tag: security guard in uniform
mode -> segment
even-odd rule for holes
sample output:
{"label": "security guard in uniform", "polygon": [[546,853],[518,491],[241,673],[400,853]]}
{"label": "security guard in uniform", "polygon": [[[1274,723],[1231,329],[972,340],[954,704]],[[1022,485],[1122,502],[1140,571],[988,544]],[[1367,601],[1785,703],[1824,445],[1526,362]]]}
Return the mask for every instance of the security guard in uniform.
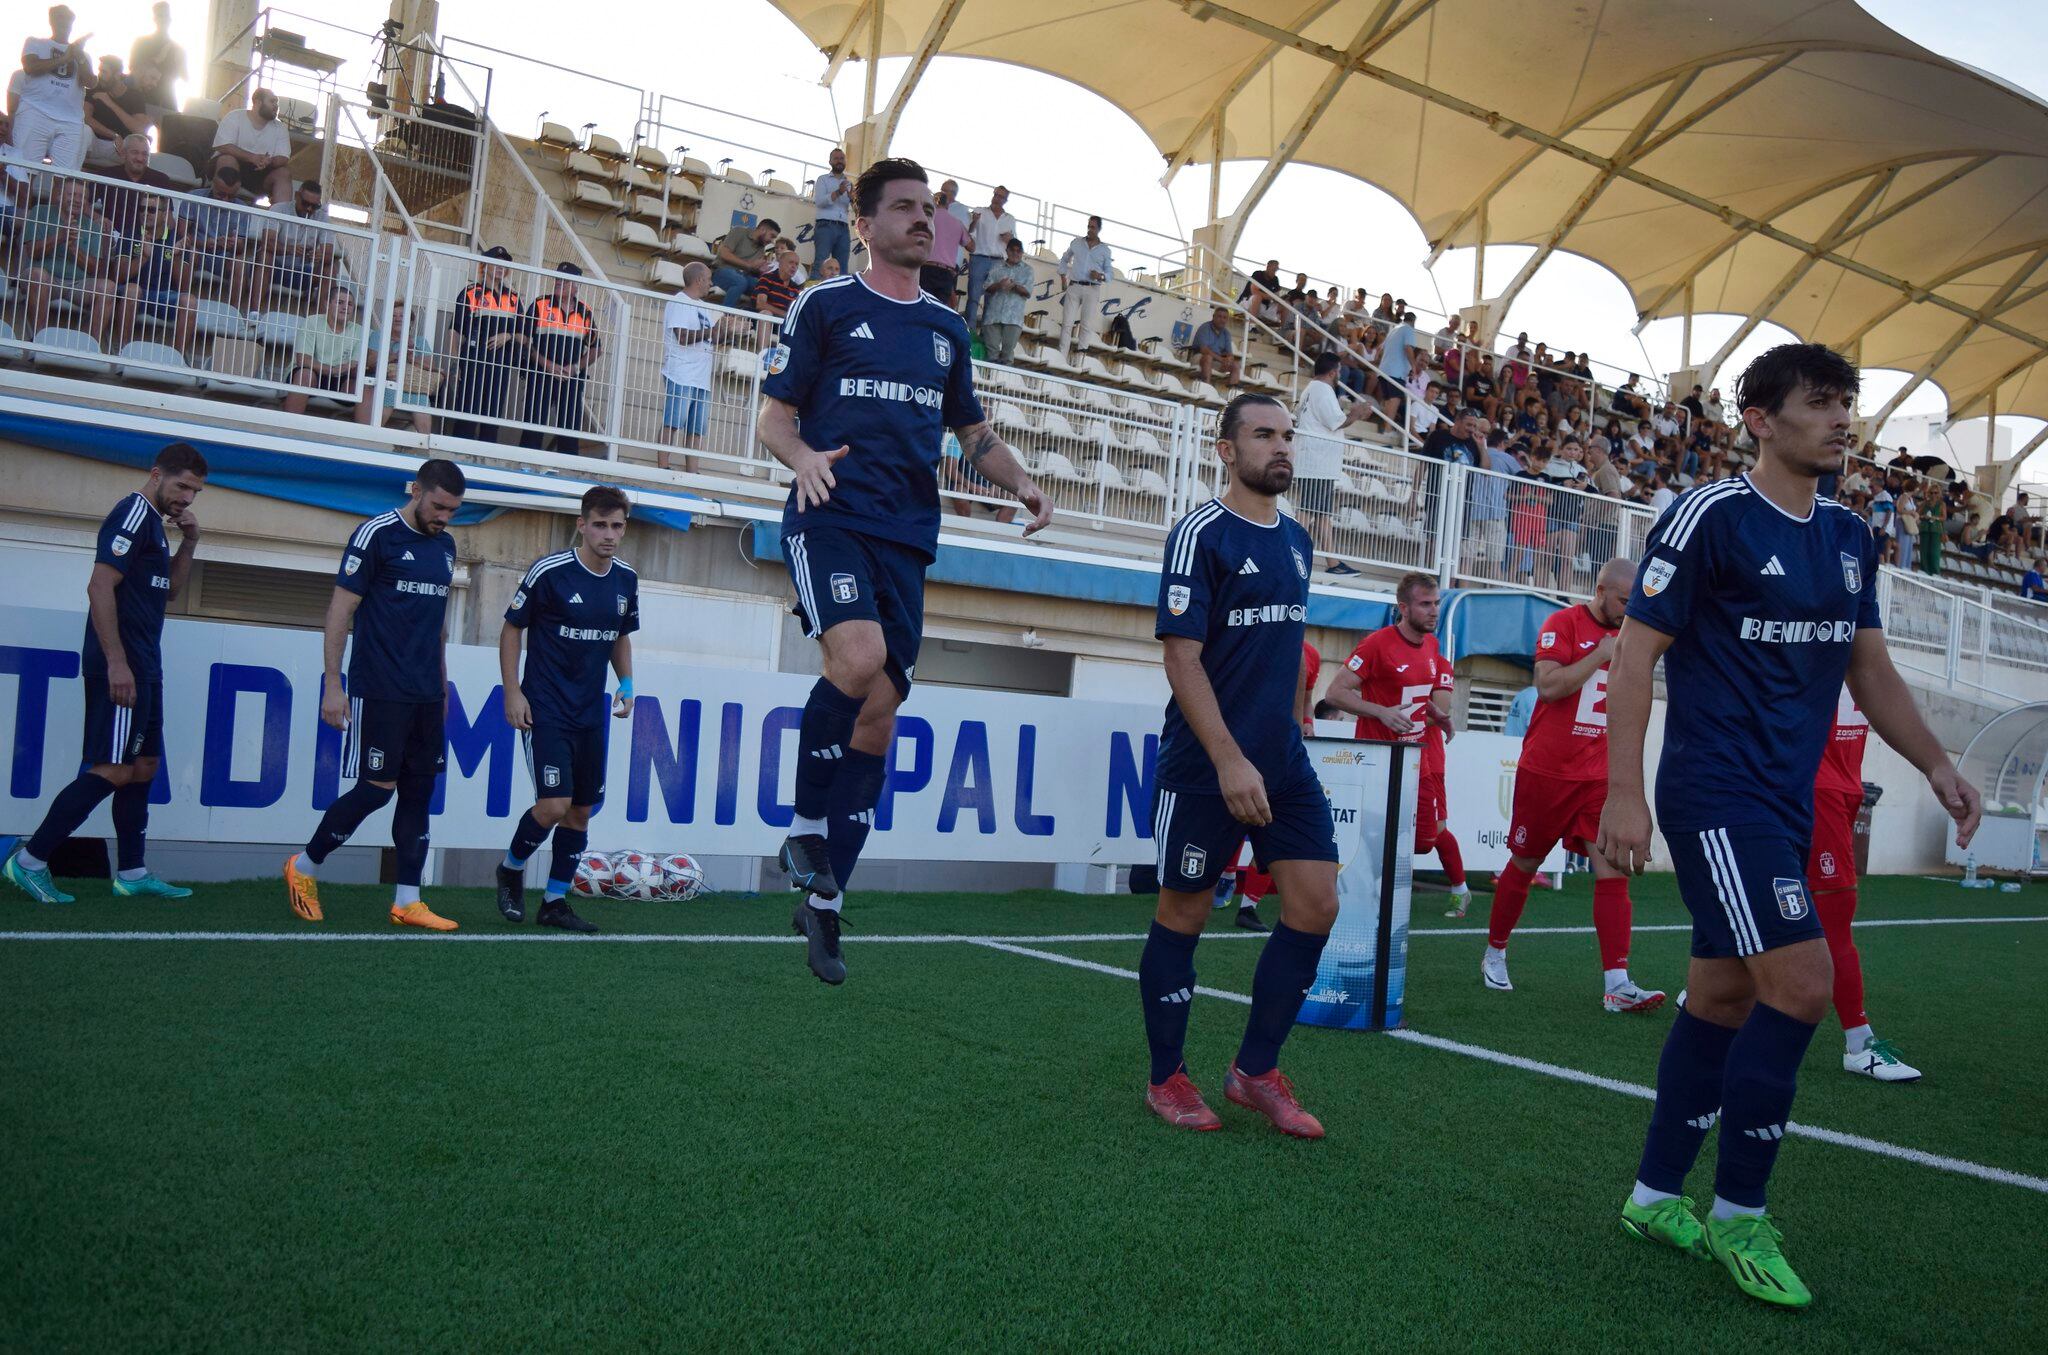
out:
{"label": "security guard in uniform", "polygon": [[602,349],[591,310],[577,299],[577,284],[572,280],[583,275],[581,267],[566,261],[559,264],[552,293],[534,300],[527,312],[530,363],[526,381],[523,422],[540,427],[524,430],[522,446],[538,450],[549,435],[540,429],[554,428],[552,451],[568,454],[579,454],[587,371]]}
{"label": "security guard in uniform", "polygon": [[526,343],[526,323],[519,296],[507,280],[509,251],[496,245],[485,253],[477,279],[458,295],[445,338],[453,362],[443,406],[457,417],[446,420],[448,435],[496,442],[499,431],[494,423],[478,422],[477,418],[502,419],[512,372],[525,365],[519,348]]}

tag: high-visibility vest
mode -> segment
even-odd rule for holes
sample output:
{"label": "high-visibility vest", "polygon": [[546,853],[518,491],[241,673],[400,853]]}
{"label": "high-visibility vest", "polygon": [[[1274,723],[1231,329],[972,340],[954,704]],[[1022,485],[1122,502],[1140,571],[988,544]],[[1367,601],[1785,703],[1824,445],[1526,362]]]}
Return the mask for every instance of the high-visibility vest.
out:
{"label": "high-visibility vest", "polygon": [[508,288],[500,291],[491,291],[479,283],[468,286],[460,296],[474,314],[501,314],[510,319],[516,319],[521,313],[520,301],[516,292]]}
{"label": "high-visibility vest", "polygon": [[550,297],[541,297],[534,304],[534,320],[536,331],[558,333],[578,339],[587,338],[595,326],[589,310],[579,302],[571,309],[566,310]]}

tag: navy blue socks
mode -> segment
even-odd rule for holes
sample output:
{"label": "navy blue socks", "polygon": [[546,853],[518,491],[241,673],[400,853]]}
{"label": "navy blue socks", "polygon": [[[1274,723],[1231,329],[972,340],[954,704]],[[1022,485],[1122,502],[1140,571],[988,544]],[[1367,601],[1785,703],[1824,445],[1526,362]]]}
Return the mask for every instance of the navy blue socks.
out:
{"label": "navy blue socks", "polygon": [[588,831],[559,826],[555,829],[549,875],[544,890],[544,901],[553,901],[566,897],[574,880],[578,864],[588,845]]}
{"label": "navy blue socks", "polygon": [[1160,1085],[1181,1068],[1187,1027],[1197,977],[1192,958],[1200,937],[1173,931],[1154,920],[1139,963],[1140,994],[1151,1063],[1150,1083]]}
{"label": "navy blue socks", "polygon": [[539,823],[529,808],[521,817],[517,824],[503,864],[508,869],[522,869],[547,837],[548,829]]}
{"label": "navy blue socks", "polygon": [[360,780],[331,803],[305,849],[305,856],[316,865],[322,863],[333,850],[346,843],[363,821],[393,799],[394,790]]}
{"label": "navy blue socks", "polygon": [[844,760],[862,701],[843,692],[822,675],[817,681],[804,708],[799,733],[794,813],[799,820],[823,820],[830,810],[826,799]]}
{"label": "navy blue socks", "polygon": [[420,883],[429,846],[429,822],[434,782],[432,777],[409,777],[400,783],[392,823],[392,836],[396,859],[397,885],[416,891]]}
{"label": "navy blue socks", "polygon": [[885,760],[882,756],[848,747],[840,761],[840,769],[826,797],[827,844],[831,869],[843,895],[873,825],[874,811],[879,802],[885,779]]}
{"label": "navy blue socks", "polygon": [[1797,1072],[1817,1027],[1758,1001],[1729,1046],[1723,1093],[1723,1111],[1715,1189],[1718,1200],[1745,1209],[1764,1210],[1766,1188],[1794,1101]]}
{"label": "navy blue socks", "polygon": [[115,793],[116,788],[111,782],[90,772],[83,772],[56,796],[42,822],[23,849],[29,857],[46,865],[59,846],[74,833],[103,801]]}
{"label": "navy blue socks", "polygon": [[117,869],[132,878],[145,871],[146,839],[151,785],[147,782],[135,782],[117,789],[112,798],[112,817],[117,839]]}
{"label": "navy blue socks", "polygon": [[1638,1181],[1653,1192],[1674,1197],[1683,1194],[1684,1179],[1694,1163],[1707,1134],[1722,1111],[1724,1081],[1737,1031],[1695,1018],[1681,1007],[1667,1036],[1659,1062],[1655,1103],[1638,1173]]}
{"label": "navy blue socks", "polygon": [[1276,1067],[1280,1050],[1296,1021],[1308,988],[1312,986],[1327,936],[1297,931],[1283,922],[1275,925],[1262,951],[1253,979],[1251,1012],[1236,1063],[1240,1074],[1261,1076]]}

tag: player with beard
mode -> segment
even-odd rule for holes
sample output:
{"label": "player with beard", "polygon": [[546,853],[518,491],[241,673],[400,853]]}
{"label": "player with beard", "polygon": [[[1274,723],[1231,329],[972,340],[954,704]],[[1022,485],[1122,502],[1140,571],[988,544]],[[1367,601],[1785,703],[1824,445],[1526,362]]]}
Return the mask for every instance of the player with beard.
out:
{"label": "player with beard", "polygon": [[1171,1125],[1198,1130],[1220,1129],[1221,1122],[1188,1076],[1182,1054],[1197,981],[1192,958],[1208,916],[1216,882],[1247,838],[1279,888],[1283,908],[1256,965],[1245,1037],[1224,1081],[1226,1099],[1256,1111],[1287,1135],[1320,1139],[1324,1127],[1296,1101],[1291,1082],[1277,1068],[1280,1049],[1297,1018],[1337,913],[1337,856],[1330,805],[1304,747],[1299,695],[1305,674],[1304,638],[1312,539],[1276,502],[1292,481],[1293,423],[1283,406],[1268,395],[1234,397],[1223,412],[1216,454],[1231,476],[1226,493],[1188,513],[1167,536],[1155,625],[1171,690],[1155,767],[1154,829],[1160,890],[1157,910],[1139,964],[1141,1005],[1151,1062],[1145,1103]]}
{"label": "player with beard", "polygon": [[869,248],[865,272],[818,283],[802,292],[784,320],[780,344],[765,354],[760,441],[795,477],[782,519],[782,547],[806,633],[821,643],[822,673],[805,706],[799,728],[794,816],[778,860],[803,896],[792,917],[814,975],[830,985],[845,981],[839,910],[881,794],[896,710],[908,694],[921,638],[925,571],[935,559],[940,513],[938,470],[945,431],[956,433],[964,467],[1014,495],[1031,514],[1027,536],[1051,522],[1052,504],[989,424],[974,393],[970,335],[960,314],[921,291],[919,276],[931,248],[935,206],[924,169],[908,159],[885,159],[868,166],[855,185],[856,230]]}
{"label": "player with beard", "polygon": [[[1925,723],[1887,653],[1876,598],[1878,556],[1869,528],[1853,510],[1816,494],[1818,477],[1841,471],[1851,438],[1860,375],[1849,361],[1821,345],[1787,344],[1766,351],[1745,370],[1736,393],[1743,424],[1759,450],[1753,470],[1685,493],[1658,519],[1649,540],[1609,670],[1609,788],[1595,850],[1618,869],[1638,874],[1648,862],[1653,826],[1643,786],[1644,742],[1661,658],[1668,697],[1656,810],[1694,933],[1685,994],[1659,1060],[1654,1107],[1633,1190],[1622,1209],[1628,1233],[1722,1262],[1744,1294],[1780,1306],[1806,1306],[1813,1295],[1788,1264],[1766,1207],[1766,1188],[1791,1116],[1798,1069],[1831,996],[1833,965],[1806,883],[1815,780],[1844,680],[1874,730],[1922,772],[1966,847],[1980,822],[1981,802]],[[1703,1224],[1683,1197],[1684,1181],[1717,1118],[1720,1129],[1714,1205]]]}
{"label": "player with beard", "polygon": [[1542,623],[1533,661],[1537,697],[1517,767],[1508,841],[1511,859],[1496,881],[1481,979],[1487,988],[1511,992],[1505,950],[1544,857],[1559,842],[1591,859],[1594,876],[1593,916],[1604,977],[1603,1010],[1617,1013],[1651,1011],[1665,1002],[1665,992],[1635,986],[1627,968],[1632,928],[1632,910],[1627,877],[1594,849],[1607,786],[1607,681],[1609,664],[1635,575],[1633,562],[1615,557],[1601,566],[1592,601],[1556,612]]}

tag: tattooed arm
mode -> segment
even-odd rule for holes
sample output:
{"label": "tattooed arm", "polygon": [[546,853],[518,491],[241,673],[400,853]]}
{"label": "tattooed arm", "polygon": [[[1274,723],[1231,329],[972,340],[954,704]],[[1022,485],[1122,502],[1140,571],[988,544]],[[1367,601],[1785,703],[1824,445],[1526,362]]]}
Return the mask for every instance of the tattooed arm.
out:
{"label": "tattooed arm", "polygon": [[1013,452],[987,421],[955,430],[961,446],[964,465],[1010,493],[1033,515],[1023,534],[1032,535],[1049,524],[1053,514],[1051,502],[1041,491],[1033,478],[1023,467]]}

